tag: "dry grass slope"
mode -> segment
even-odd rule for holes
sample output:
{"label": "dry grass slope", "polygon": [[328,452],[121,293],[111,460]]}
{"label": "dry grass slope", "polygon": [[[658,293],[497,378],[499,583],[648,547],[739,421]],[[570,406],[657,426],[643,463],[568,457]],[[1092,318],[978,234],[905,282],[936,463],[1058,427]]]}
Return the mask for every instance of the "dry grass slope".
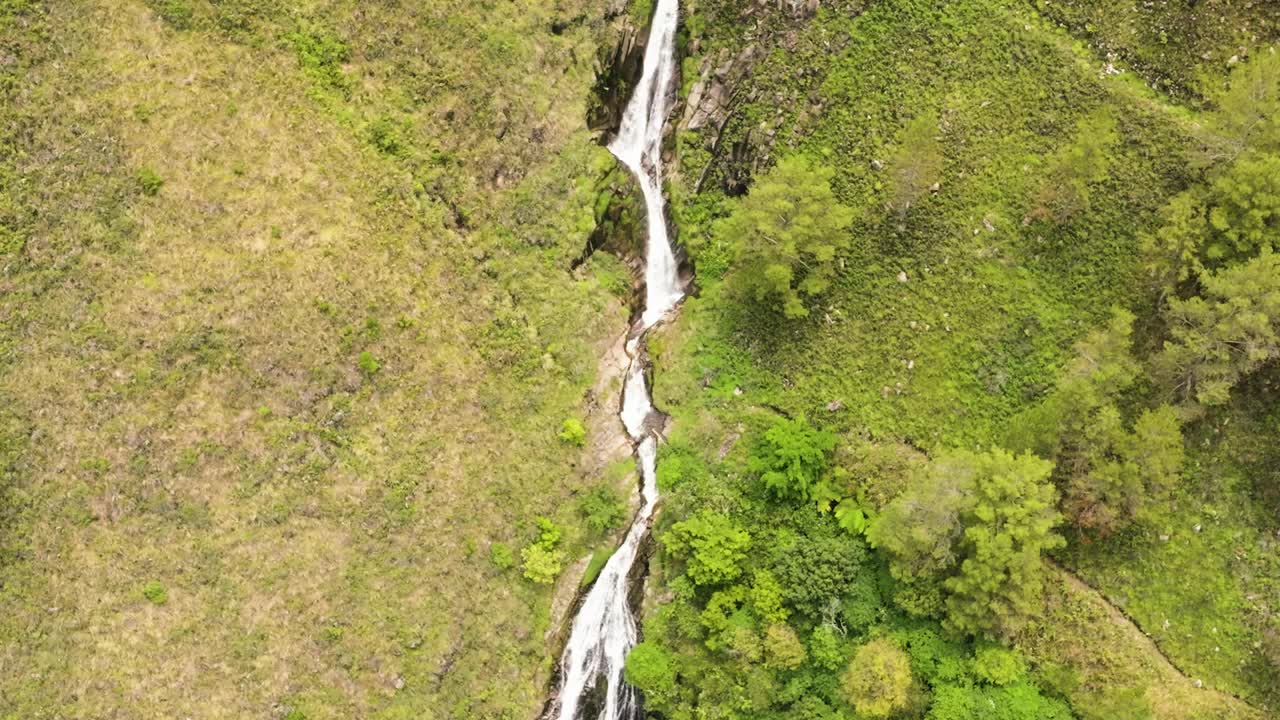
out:
{"label": "dry grass slope", "polygon": [[[565,270],[591,223],[591,182],[601,160],[582,124],[596,46],[608,28],[589,3],[426,4],[362,9],[357,3],[304,3],[286,13],[266,3],[194,4],[197,19],[212,8],[243,7],[249,20],[233,32],[176,26],[136,0],[5,4],[0,31],[29,67],[6,92],[3,163],[22,181],[5,191],[4,222],[18,242],[0,247],[0,396],[4,409],[4,518],[0,581],[0,718],[178,717],[439,718],[526,717],[538,705],[552,658],[544,640],[550,593],[490,564],[489,543],[525,544],[537,513],[566,524],[571,549],[585,546],[569,497],[596,479],[574,469],[582,452],[556,439],[562,418],[582,415],[599,353],[626,321],[615,298],[590,274],[576,279]],[[294,47],[297,33],[340,37],[349,50],[341,66],[318,76]]]}

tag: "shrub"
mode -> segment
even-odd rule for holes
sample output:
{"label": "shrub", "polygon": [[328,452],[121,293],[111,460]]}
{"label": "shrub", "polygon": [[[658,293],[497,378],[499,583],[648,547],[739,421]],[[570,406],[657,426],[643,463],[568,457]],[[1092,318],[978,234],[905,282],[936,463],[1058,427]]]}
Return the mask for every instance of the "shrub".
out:
{"label": "shrub", "polygon": [[581,421],[575,418],[568,418],[563,421],[558,437],[562,441],[568,444],[578,447],[584,447],[587,433],[585,427]]}
{"label": "shrub", "polygon": [[537,584],[550,584],[555,581],[562,569],[565,557],[563,552],[535,543],[524,548],[521,553],[523,564],[523,573],[525,578]]}
{"label": "shrub", "polygon": [[539,530],[539,538],[521,551],[524,570],[524,577],[537,584],[551,584],[562,570],[565,558],[565,553],[557,548],[562,532],[549,518],[539,517],[535,519]]}
{"label": "shrub", "polygon": [[163,584],[156,580],[150,580],[143,586],[142,593],[144,598],[153,604],[158,605],[164,605],[167,601],[167,592]]}
{"label": "shrub", "polygon": [[348,80],[342,69],[342,65],[350,58],[350,49],[345,42],[330,31],[320,29],[306,32],[294,32],[287,36],[288,41],[293,45],[304,73],[319,85],[325,88],[345,93],[348,88]]}
{"label": "shrub", "polygon": [[163,20],[175,28],[181,30],[189,29],[193,26],[194,12],[190,0],[153,0],[150,4],[154,12]]}
{"label": "shrub", "polygon": [[490,560],[495,567],[502,571],[510,569],[514,564],[514,555],[510,546],[504,543],[496,542],[491,544],[490,549]]}
{"label": "shrub", "polygon": [[596,532],[605,532],[621,525],[625,518],[626,512],[625,502],[614,488],[605,484],[599,484],[588,491],[578,500],[578,511],[588,528]]}
{"label": "shrub", "polygon": [[749,534],[737,526],[727,517],[719,513],[702,512],[688,519],[674,524],[663,540],[667,552],[674,557],[686,560],[686,573],[696,585],[712,585],[735,580],[741,573],[741,564],[746,557],[746,551],[751,539]]}
{"label": "shrub", "polygon": [[827,468],[829,454],[835,449],[836,439],[833,434],[813,428],[804,416],[794,419],[780,420],[767,430],[762,440],[753,451],[749,466],[752,472],[759,474],[767,489],[779,499],[811,500]]}
{"label": "shrub", "polygon": [[148,167],[144,167],[137,172],[137,180],[142,191],[146,196],[151,197],[157,196],[164,184],[163,179],[152,169]]}
{"label": "shrub", "polygon": [[381,366],[372,353],[368,351],[360,352],[357,361],[357,365],[362,374],[368,377],[372,377],[380,370]]}

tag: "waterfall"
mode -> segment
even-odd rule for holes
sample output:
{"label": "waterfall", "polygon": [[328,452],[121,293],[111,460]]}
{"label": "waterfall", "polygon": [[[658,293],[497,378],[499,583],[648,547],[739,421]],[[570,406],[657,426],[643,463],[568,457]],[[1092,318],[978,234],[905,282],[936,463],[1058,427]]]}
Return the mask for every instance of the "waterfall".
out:
{"label": "waterfall", "polygon": [[611,556],[579,608],[561,659],[561,682],[547,718],[559,720],[592,720],[582,717],[584,699],[603,681],[606,695],[597,720],[632,720],[638,713],[635,691],[622,680],[625,656],[637,641],[637,626],[629,605],[629,577],[658,499],[656,476],[657,439],[647,422],[654,411],[645,375],[647,361],[642,344],[647,331],[671,311],[685,294],[678,276],[678,265],[669,241],[662,187],[661,145],[675,71],[675,36],[678,20],[678,0],[658,0],[653,17],[640,80],[626,108],[617,137],[608,149],[635,174],[646,203],[647,231],[644,306],[640,323],[627,343],[628,365],[620,417],[634,444],[641,481],[641,505],[621,546]]}

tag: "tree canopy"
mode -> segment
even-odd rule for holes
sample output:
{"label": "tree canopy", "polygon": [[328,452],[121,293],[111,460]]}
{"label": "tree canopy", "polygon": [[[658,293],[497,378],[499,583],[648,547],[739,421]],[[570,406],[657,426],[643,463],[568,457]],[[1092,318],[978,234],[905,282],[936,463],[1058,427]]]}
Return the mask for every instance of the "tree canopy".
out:
{"label": "tree canopy", "polygon": [[910,701],[914,681],[907,654],[886,638],[882,637],[871,641],[860,647],[850,662],[841,682],[848,701],[861,716],[868,718],[888,718],[906,708]]}
{"label": "tree canopy", "polygon": [[1048,479],[1054,464],[1031,455],[1015,456],[1001,449],[983,453],[956,450],[943,455],[915,479],[909,491],[889,505],[870,530],[873,543],[888,554],[892,575],[906,583],[941,583],[948,626],[968,634],[999,636],[1011,632],[1039,610],[1042,570],[1041,553],[1063,545],[1063,538],[1052,531],[1061,518],[1056,508],[1056,491]]}
{"label": "tree canopy", "polygon": [[1193,412],[1204,406],[1222,405],[1228,401],[1231,389],[1244,377],[1280,355],[1280,255],[1267,252],[1245,263],[1232,266],[1203,278],[1203,296],[1171,300],[1166,311],[1171,337],[1154,361],[1155,372],[1176,399]]}
{"label": "tree canopy", "polygon": [[768,429],[753,452],[749,466],[752,471],[759,474],[766,488],[778,499],[811,500],[828,466],[828,457],[835,447],[837,439],[831,433],[814,428],[804,416],[793,419],[778,420]]}
{"label": "tree canopy", "polygon": [[693,582],[699,585],[712,585],[734,580],[741,574],[741,564],[745,557],[745,551],[750,543],[750,535],[736,525],[727,517],[719,513],[702,512],[686,520],[676,523],[665,537],[665,548],[674,557],[686,560],[686,573]]}
{"label": "tree canopy", "polygon": [[736,270],[731,281],[752,299],[779,309],[789,318],[806,317],[808,313],[803,298],[819,295],[827,290],[835,273],[837,253],[849,245],[854,212],[837,201],[830,184],[835,171],[814,164],[801,154],[781,159],[774,168],[759,178],[747,196],[735,202],[731,214],[716,223],[713,231],[719,241],[734,248]]}

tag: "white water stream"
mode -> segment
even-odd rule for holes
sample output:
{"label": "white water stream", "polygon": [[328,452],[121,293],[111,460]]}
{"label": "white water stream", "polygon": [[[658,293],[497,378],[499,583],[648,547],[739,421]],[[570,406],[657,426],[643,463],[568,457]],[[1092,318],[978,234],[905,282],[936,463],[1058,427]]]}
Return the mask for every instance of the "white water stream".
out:
{"label": "white water stream", "polygon": [[668,237],[662,183],[661,147],[675,65],[675,34],[678,22],[678,0],[657,0],[645,53],[642,76],[626,109],[617,137],[608,149],[635,174],[645,198],[647,215],[645,304],[638,329],[627,343],[628,365],[620,418],[634,443],[641,479],[641,505],[621,546],[611,556],[578,610],[561,661],[560,687],[547,717],[559,720],[583,720],[584,702],[601,681],[605,683],[605,697],[597,720],[632,720],[637,714],[635,691],[622,680],[625,656],[637,641],[637,626],[629,605],[629,578],[658,499],[656,468],[657,438],[645,423],[654,411],[645,376],[644,335],[683,299],[684,291],[678,276],[678,266]]}

